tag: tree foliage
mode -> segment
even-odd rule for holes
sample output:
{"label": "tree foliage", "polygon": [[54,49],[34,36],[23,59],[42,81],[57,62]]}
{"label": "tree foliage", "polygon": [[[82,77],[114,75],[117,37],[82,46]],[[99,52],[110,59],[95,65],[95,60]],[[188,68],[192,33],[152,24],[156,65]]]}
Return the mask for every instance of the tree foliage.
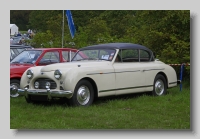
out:
{"label": "tree foliage", "polygon": [[10,24],[16,24],[18,26],[19,30],[23,30],[22,31],[28,30],[28,26],[27,28],[29,20],[29,14],[32,12],[29,10],[11,10],[10,13]]}
{"label": "tree foliage", "polygon": [[[137,11],[129,10],[101,10],[97,11],[91,10],[71,10],[76,29],[76,34],[73,40],[70,35],[66,15],[64,21],[64,47],[72,47],[79,48],[90,45],[102,43],[115,42],[128,42],[140,44],[146,46],[151,49],[157,54],[157,58],[166,63],[190,63],[190,10],[141,10]],[[30,12],[28,26],[29,27],[36,30],[37,32],[33,40],[37,47],[41,47],[40,44],[44,44],[44,47],[61,47],[62,29],[62,10],[49,11],[51,10],[35,10]],[[19,11],[19,13],[11,12],[13,19],[11,20],[17,19],[23,11]],[[187,66],[187,70],[189,74],[189,69]]]}
{"label": "tree foliage", "polygon": [[[131,31],[136,32],[134,36],[137,42],[146,46],[147,46],[157,53],[158,58],[166,63],[190,63],[190,12],[189,10],[183,11],[182,10],[170,11],[161,10],[159,11],[137,11],[135,19],[137,23],[141,23],[135,26]],[[190,67],[187,67],[188,71],[189,71]]]}

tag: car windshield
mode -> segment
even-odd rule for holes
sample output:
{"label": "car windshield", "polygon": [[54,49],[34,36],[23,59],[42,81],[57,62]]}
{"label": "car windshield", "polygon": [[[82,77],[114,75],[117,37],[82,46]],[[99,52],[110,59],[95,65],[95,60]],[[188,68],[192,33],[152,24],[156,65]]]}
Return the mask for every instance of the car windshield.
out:
{"label": "car windshield", "polygon": [[73,58],[72,61],[78,61],[89,60],[87,61],[92,60],[99,60],[112,61],[113,58],[115,54],[116,50],[114,49],[89,49],[85,50],[81,50],[78,52],[76,54]]}
{"label": "car windshield", "polygon": [[10,58],[11,60],[24,50],[26,49],[24,48],[11,48],[10,51]]}
{"label": "car windshield", "polygon": [[11,44],[18,43],[20,42],[20,39],[13,39],[11,42]]}
{"label": "car windshield", "polygon": [[19,63],[24,64],[22,63],[34,64],[40,55],[41,55],[42,51],[40,50],[26,50],[22,52],[11,61],[10,63]]}

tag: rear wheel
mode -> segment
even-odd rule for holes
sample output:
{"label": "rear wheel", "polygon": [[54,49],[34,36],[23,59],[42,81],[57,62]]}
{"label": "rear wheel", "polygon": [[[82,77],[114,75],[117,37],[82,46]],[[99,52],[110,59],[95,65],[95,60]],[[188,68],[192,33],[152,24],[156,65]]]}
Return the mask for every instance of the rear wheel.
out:
{"label": "rear wheel", "polygon": [[74,93],[72,97],[72,98],[69,99],[69,104],[72,106],[87,106],[91,105],[94,99],[94,91],[92,86],[90,82],[86,80],[83,80],[79,81],[75,88]]}
{"label": "rear wheel", "polygon": [[[15,79],[10,81],[10,86],[11,86],[15,89],[19,89],[20,87],[20,81]],[[18,93],[14,93],[10,92],[10,97],[18,97],[20,95]]]}
{"label": "rear wheel", "polygon": [[153,93],[154,96],[159,96],[167,94],[166,93],[167,85],[166,80],[164,76],[160,74],[156,75],[154,82],[154,87],[152,88],[154,88],[152,93]]}

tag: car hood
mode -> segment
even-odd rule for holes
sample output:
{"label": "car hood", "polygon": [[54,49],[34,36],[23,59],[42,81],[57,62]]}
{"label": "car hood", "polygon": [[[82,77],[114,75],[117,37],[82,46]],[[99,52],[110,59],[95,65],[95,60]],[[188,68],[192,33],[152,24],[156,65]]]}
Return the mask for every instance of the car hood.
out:
{"label": "car hood", "polygon": [[30,67],[34,66],[31,64],[10,64],[10,73],[13,73],[22,72],[29,68]]}
{"label": "car hood", "polygon": [[90,62],[86,61],[88,62],[81,61],[83,62],[71,62],[61,63],[53,64],[42,67],[41,72],[45,72],[54,71],[58,69],[60,70],[64,69],[79,68],[94,67],[96,67],[101,66],[99,67],[110,65],[111,63],[110,61],[106,61]]}

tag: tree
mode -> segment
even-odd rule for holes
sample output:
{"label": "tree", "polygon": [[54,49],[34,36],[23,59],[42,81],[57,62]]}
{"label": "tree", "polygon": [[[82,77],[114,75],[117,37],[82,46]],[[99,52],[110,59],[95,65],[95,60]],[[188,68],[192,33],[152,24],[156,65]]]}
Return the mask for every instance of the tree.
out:
{"label": "tree", "polygon": [[29,10],[11,10],[10,13],[10,24],[16,24],[21,31],[28,30],[27,26],[28,24],[29,18],[29,14],[32,12]]}
{"label": "tree", "polygon": [[29,28],[33,29],[37,31],[45,32],[45,31],[50,29],[48,25],[49,22],[53,23],[52,22],[52,20],[57,22],[60,22],[60,26],[62,24],[62,20],[60,20],[60,18],[56,20],[55,16],[56,17],[58,17],[60,16],[58,15],[62,16],[62,11],[60,10],[34,10],[33,12],[32,10],[29,16]]}
{"label": "tree", "polygon": [[[67,22],[67,18],[65,16],[65,24],[64,35],[65,47],[74,47],[79,48],[93,44],[115,42],[128,42],[140,44],[146,46],[151,49],[157,54],[157,58],[166,63],[190,63],[190,10],[143,10],[139,11],[119,10],[103,10],[99,11],[85,10],[73,10],[72,13],[73,19],[76,27],[76,31],[75,38],[71,39]],[[49,34],[53,34],[51,40],[56,47],[61,46],[62,18],[62,11],[32,11],[30,15],[29,22],[31,27],[39,31]],[[49,29],[49,33],[46,32]],[[75,46],[71,45],[75,43]]]}
{"label": "tree", "polygon": [[[127,34],[134,34],[134,38],[137,44],[138,43],[144,45],[148,47],[157,53],[157,58],[158,58],[162,61],[169,64],[172,63],[190,63],[190,11],[188,10],[162,10],[158,11],[138,11],[136,12],[135,21],[135,26],[134,26],[129,29],[131,31]],[[189,67],[187,67],[187,71],[189,74]]]}
{"label": "tree", "polygon": [[110,37],[110,30],[107,26],[106,21],[98,19],[99,18],[93,18],[95,19],[91,19],[88,25],[83,27],[80,27],[80,29],[75,39],[74,40],[76,44],[80,47],[86,46],[89,45],[97,44],[101,43],[105,43],[109,41]]}
{"label": "tree", "polygon": [[134,36],[133,36],[137,42],[138,43],[145,45],[153,50],[157,53],[159,58],[163,61],[167,63],[177,63],[190,62],[189,54],[190,52],[190,12],[188,11],[165,11],[161,10],[163,11],[138,11],[135,18],[135,22],[139,22],[133,27],[131,27],[129,34],[134,34]]}

